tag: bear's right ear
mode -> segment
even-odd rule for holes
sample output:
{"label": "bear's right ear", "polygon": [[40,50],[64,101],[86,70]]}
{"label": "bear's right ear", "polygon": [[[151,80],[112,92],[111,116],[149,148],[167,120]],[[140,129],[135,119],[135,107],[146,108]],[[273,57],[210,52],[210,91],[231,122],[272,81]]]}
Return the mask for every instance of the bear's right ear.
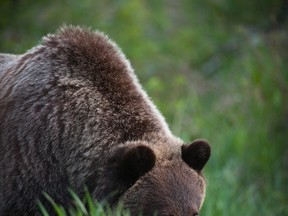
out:
{"label": "bear's right ear", "polygon": [[124,147],[118,150],[114,157],[114,162],[118,163],[117,164],[117,171],[118,177],[128,183],[133,184],[143,175],[148,172],[154,167],[156,159],[156,157],[152,149],[144,145],[138,145],[134,146]]}
{"label": "bear's right ear", "polygon": [[197,140],[192,143],[188,145],[183,145],[181,150],[181,154],[182,158],[190,167],[199,172],[201,171],[209,159],[210,158],[211,148],[210,146],[206,141],[202,140]]}
{"label": "bear's right ear", "polygon": [[[116,202],[122,194],[132,186],[133,186],[138,179],[146,173],[150,171],[154,166],[156,161],[156,157],[152,149],[145,145],[141,144],[125,144],[111,152],[112,154],[106,162],[102,170],[100,183],[104,185],[97,188],[97,194],[99,194],[99,199],[107,199],[109,204],[110,202],[112,206]],[[94,174],[89,182],[85,183],[92,188],[93,186]]]}
{"label": "bear's right ear", "polygon": [[128,148],[124,153],[121,161],[120,162],[119,170],[123,178],[128,178],[127,180],[134,182],[143,175],[149,171],[154,167],[156,159],[155,155],[152,150],[148,147],[143,145],[139,145],[139,146]]}

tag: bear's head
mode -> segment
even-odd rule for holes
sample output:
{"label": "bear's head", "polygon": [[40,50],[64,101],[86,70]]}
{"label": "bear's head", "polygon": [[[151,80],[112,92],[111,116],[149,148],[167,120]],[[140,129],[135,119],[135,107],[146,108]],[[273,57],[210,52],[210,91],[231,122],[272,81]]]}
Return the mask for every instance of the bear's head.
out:
{"label": "bear's head", "polygon": [[205,141],[201,140],[197,140],[188,145],[182,145],[179,153],[169,158],[159,160],[153,150],[149,146],[139,143],[135,145],[125,145],[117,150],[109,160],[109,171],[106,176],[111,182],[105,185],[115,185],[107,190],[116,192],[111,197],[110,203],[118,201],[122,202],[126,208],[130,210],[131,215],[139,215],[139,211],[144,216],[156,215],[163,216],[197,216],[204,200],[206,187],[205,180],[201,173],[202,170],[210,156],[210,145]]}

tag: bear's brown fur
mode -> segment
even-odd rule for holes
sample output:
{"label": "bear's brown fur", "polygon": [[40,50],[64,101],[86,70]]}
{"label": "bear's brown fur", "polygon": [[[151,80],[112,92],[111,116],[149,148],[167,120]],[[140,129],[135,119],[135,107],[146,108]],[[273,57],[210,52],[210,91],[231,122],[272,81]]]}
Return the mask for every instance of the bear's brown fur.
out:
{"label": "bear's brown fur", "polygon": [[128,61],[117,46],[102,33],[76,27],[64,27],[55,34],[43,38],[42,44],[21,55],[0,54],[0,147],[1,151],[0,164],[0,215],[36,215],[38,211],[35,201],[40,199],[49,211],[49,206],[42,196],[43,191],[47,192],[55,201],[67,207],[71,201],[67,188],[71,187],[79,196],[83,195],[85,185],[94,198],[100,200],[106,199],[112,206],[119,202],[123,202],[124,206],[129,209],[132,215],[136,215],[141,211],[143,215],[152,215],[156,212],[160,215],[197,215],[205,197],[205,182],[201,172],[210,155],[210,146],[205,141],[197,140],[188,146],[172,135],[162,116],[142,89]]}

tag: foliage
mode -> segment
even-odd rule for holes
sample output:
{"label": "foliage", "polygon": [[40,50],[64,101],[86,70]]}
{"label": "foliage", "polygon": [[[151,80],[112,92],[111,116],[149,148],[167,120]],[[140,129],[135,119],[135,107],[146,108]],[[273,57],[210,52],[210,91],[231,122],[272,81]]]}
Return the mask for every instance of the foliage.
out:
{"label": "foliage", "polygon": [[212,143],[213,153],[205,171],[208,184],[207,197],[202,210],[202,215],[288,215],[288,190],[287,185],[288,151],[286,138],[288,133],[288,102],[286,98],[288,93],[287,46],[287,12],[288,4],[286,0],[257,0],[253,1],[243,0],[171,1],[135,0],[101,1],[85,0],[81,1],[71,0],[50,1],[2,0],[0,4],[0,48],[2,52],[20,53],[36,44],[45,33],[53,32],[64,23],[89,26],[104,31],[119,44],[130,60],[144,87],[167,119],[173,132],[188,142],[196,138],[202,137],[208,139]]}
{"label": "foliage", "polygon": [[[105,204],[105,202],[101,203],[99,203],[93,200],[89,192],[87,190],[83,199],[82,201],[70,188],[69,191],[74,201],[73,204],[68,210],[64,208],[60,205],[56,203],[55,202],[47,193],[44,193],[44,195],[48,201],[49,201],[53,208],[57,216],[65,216],[69,215],[70,216],[103,216],[107,215],[112,216],[129,216],[129,213],[127,211],[123,210],[123,208],[120,203],[113,211],[112,211],[110,207]],[[49,216],[49,215],[46,209],[40,201],[38,201],[38,205],[43,216]]]}

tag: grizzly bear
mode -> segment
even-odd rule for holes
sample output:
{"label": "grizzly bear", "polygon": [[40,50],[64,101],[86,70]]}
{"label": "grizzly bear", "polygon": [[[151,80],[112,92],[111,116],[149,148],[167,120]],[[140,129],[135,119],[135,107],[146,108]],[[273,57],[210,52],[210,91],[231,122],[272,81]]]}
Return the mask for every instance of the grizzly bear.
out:
{"label": "grizzly bear", "polygon": [[94,200],[106,200],[112,207],[120,203],[133,215],[156,215],[194,216],[198,214],[204,200],[206,184],[201,172],[210,156],[210,146],[205,140],[197,140],[187,145],[180,139],[173,136],[162,116],[140,85],[129,62],[115,43],[102,33],[79,27],[64,26],[55,34],[44,37],[41,44],[21,55],[0,54],[0,216],[13,215],[39,215],[39,209],[36,201],[40,200],[47,209],[52,212],[50,204],[43,196],[43,192],[47,193],[58,203],[68,208],[72,201],[67,189],[70,188],[81,197],[87,188]]}

